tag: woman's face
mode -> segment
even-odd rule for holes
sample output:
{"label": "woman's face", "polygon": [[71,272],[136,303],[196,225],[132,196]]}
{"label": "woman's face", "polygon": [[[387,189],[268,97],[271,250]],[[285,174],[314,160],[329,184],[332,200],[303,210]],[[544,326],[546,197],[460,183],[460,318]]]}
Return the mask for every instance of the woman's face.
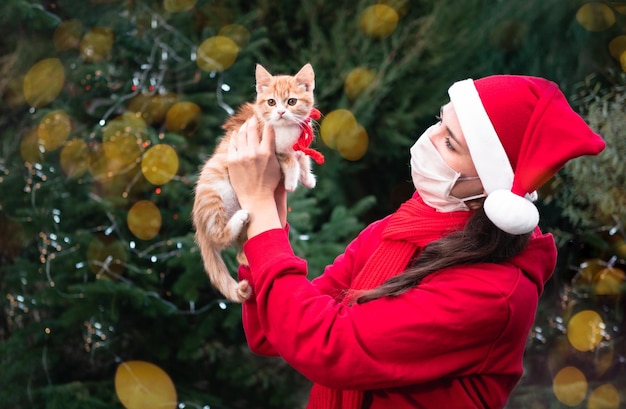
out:
{"label": "woman's face", "polygon": [[[432,130],[430,134],[430,139],[445,162],[453,169],[461,173],[461,178],[478,176],[477,172],[475,168],[453,105],[449,103],[441,108],[439,123]],[[479,179],[474,179],[470,180],[460,180],[455,184],[450,193],[453,197],[462,198],[483,193],[483,188]]]}

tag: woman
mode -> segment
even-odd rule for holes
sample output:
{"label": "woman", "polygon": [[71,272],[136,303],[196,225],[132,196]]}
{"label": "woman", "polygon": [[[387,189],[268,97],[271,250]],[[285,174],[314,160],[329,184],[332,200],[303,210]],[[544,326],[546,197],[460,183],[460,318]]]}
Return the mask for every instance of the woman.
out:
{"label": "woman", "polygon": [[286,227],[286,194],[280,186],[280,171],[273,153],[273,130],[265,129],[262,139],[253,122],[242,126],[229,151],[229,175],[241,205],[251,213],[244,248],[250,267],[240,266],[239,275],[252,283],[254,296],[242,306],[244,327],[250,348],[258,354],[279,355],[314,383],[307,408],[502,408],[521,375],[524,347],[543,287],[555,268],[556,250],[552,235],[539,232],[537,210],[532,203],[536,190],[570,159],[587,154],[598,154],[605,144],[573,110],[555,84],[542,78],[519,76],[494,76],[458,82],[449,87],[450,102],[442,107],[440,121],[428,129],[411,148],[411,168],[416,194],[391,215],[368,226],[318,279],[308,282],[306,262],[292,254]]}

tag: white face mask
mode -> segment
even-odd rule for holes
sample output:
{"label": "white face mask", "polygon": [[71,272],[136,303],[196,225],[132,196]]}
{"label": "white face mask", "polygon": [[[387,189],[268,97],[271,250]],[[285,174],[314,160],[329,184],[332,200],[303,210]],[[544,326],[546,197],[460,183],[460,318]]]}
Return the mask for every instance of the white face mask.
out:
{"label": "white face mask", "polygon": [[486,197],[482,194],[462,198],[457,198],[449,194],[457,181],[480,179],[477,177],[465,177],[461,178],[461,173],[454,170],[443,159],[429,137],[430,127],[424,133],[410,149],[412,178],[415,187],[425,203],[442,212],[448,212],[462,210],[468,211],[469,209],[465,202],[471,200]]}

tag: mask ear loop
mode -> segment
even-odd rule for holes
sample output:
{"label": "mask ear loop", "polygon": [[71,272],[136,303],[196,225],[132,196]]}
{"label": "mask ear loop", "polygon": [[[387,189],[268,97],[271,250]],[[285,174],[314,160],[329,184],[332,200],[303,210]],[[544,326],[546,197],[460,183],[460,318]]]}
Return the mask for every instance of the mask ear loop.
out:
{"label": "mask ear loop", "polygon": [[465,198],[459,199],[461,202],[465,202],[474,200],[487,197],[488,196],[484,193],[481,193],[481,194],[470,196]]}

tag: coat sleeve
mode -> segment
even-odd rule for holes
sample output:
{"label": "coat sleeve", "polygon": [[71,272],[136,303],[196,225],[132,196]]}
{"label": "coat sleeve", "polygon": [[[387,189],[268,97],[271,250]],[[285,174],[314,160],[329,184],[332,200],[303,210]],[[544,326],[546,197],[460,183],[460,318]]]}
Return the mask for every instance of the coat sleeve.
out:
{"label": "coat sleeve", "polygon": [[[369,249],[379,243],[375,240],[371,240],[371,236],[378,237],[378,233],[384,226],[384,222],[378,221],[370,225],[359,234],[346,248],[345,252],[337,257],[332,264],[326,267],[323,274],[312,281],[312,285],[322,294],[328,295],[339,302],[349,287],[354,276],[358,273],[373,250]],[[267,356],[277,356],[277,352],[267,338],[259,320],[257,300],[253,297],[244,303],[242,310],[242,319],[248,345],[252,352]],[[254,281],[249,267],[241,265],[238,270],[239,280],[247,279],[255,289]]]}
{"label": "coat sleeve", "polygon": [[388,297],[347,307],[306,280],[306,262],[294,255],[284,230],[271,230],[248,240],[244,246],[254,280],[258,326],[278,354],[297,370],[313,382],[339,389],[378,389],[426,382],[448,376],[458,376],[479,372],[494,342],[508,322],[509,310],[505,297],[477,280],[454,284],[456,279],[449,282],[423,284],[397,297]]}

